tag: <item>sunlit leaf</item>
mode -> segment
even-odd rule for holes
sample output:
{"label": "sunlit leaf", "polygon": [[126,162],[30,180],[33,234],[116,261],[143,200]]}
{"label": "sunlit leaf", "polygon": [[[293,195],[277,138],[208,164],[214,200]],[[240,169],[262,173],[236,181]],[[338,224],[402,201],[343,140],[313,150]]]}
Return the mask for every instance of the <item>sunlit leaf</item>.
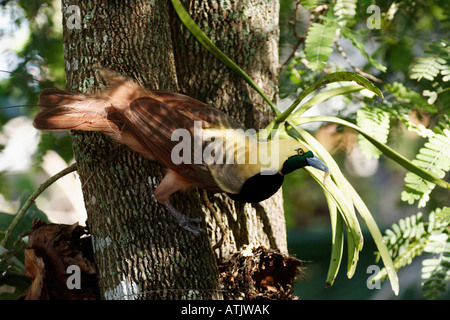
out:
{"label": "sunlit leaf", "polygon": [[317,71],[323,70],[327,63],[328,59],[330,55],[333,51],[333,42],[336,32],[338,25],[332,21],[322,23],[313,23],[309,29],[305,42],[305,46],[306,58],[308,61],[308,65],[311,70]]}

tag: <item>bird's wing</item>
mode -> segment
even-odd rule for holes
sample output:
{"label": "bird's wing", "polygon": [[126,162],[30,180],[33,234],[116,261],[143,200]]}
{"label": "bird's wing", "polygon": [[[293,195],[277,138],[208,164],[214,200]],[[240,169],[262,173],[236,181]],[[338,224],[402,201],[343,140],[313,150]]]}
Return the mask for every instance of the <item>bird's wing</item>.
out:
{"label": "bird's wing", "polygon": [[[182,119],[193,119],[196,121],[201,121],[203,131],[201,140],[202,144],[202,157],[199,162],[202,169],[208,168],[210,174],[221,191],[238,195],[247,179],[261,172],[262,166],[258,157],[259,151],[257,141],[254,136],[248,134],[242,126],[233,119],[217,109],[212,108],[189,97],[186,98],[190,101],[185,103],[180,103],[176,100],[166,100],[166,106],[172,110],[176,110],[176,114],[183,115]],[[183,127],[185,128],[192,127],[192,121]],[[185,97],[175,93],[174,96],[181,97]],[[192,136],[195,136],[193,131],[190,128]],[[215,153],[211,151],[215,149]],[[211,156],[208,161],[209,154]]]}
{"label": "bird's wing", "polygon": [[[204,130],[216,130],[222,128],[242,128],[232,119],[221,112],[191,98],[182,95],[163,92],[156,92],[153,98],[147,97],[134,100],[128,109],[121,114],[122,120],[125,125],[124,129],[134,136],[142,145],[150,151],[156,160],[165,166],[175,171],[192,182],[195,186],[217,192],[228,190],[223,190],[202,158],[204,145],[202,138],[198,136],[201,132],[196,131],[195,124],[201,125]],[[174,163],[172,156],[172,150],[185,140],[178,140],[172,140],[172,135],[176,129],[182,129],[190,138],[189,144],[185,151],[191,151],[190,161],[178,163]],[[195,138],[201,144],[200,155],[194,151],[194,145]]]}

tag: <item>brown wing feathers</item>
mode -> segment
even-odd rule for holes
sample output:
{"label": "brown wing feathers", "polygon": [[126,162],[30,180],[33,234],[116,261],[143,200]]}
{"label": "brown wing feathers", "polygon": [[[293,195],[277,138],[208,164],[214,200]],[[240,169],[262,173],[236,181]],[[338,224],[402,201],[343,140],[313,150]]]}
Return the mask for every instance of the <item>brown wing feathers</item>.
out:
{"label": "brown wing feathers", "polygon": [[151,98],[141,98],[133,101],[129,109],[125,110],[122,120],[125,124],[124,131],[130,131],[135,138],[144,146],[151,151],[155,159],[166,167],[175,171],[192,182],[195,186],[216,192],[220,191],[205,164],[198,164],[194,166],[190,165],[193,161],[194,153],[191,153],[191,163],[174,164],[171,159],[173,147],[181,142],[172,140],[172,132],[177,129],[187,129],[193,137],[194,124],[194,120],[201,120],[197,118],[189,118],[182,114],[179,109],[184,109],[195,104],[195,100],[185,99],[179,99],[184,96],[177,95],[174,99],[164,102]]}

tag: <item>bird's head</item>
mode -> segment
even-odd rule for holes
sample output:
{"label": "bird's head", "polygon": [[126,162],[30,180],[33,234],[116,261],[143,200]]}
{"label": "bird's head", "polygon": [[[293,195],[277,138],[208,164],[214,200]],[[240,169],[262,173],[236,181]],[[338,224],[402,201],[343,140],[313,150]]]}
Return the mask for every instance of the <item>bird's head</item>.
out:
{"label": "bird's head", "polygon": [[315,155],[306,145],[300,142],[293,140],[280,140],[280,152],[281,168],[280,172],[283,176],[291,172],[306,166],[311,166],[324,172],[329,174],[329,169],[322,160]]}
{"label": "bird's head", "polygon": [[[238,193],[227,192],[230,198],[237,201],[248,202],[260,202],[270,197],[277,192],[283,183],[285,175],[291,172],[306,166],[311,166],[325,172],[327,177],[329,173],[328,167],[304,144],[292,139],[278,140],[259,143],[259,163],[252,165],[238,165],[233,167],[240,168],[240,175],[246,178],[242,184]],[[233,182],[238,175],[230,174],[226,175],[222,175],[223,180],[229,179]]]}

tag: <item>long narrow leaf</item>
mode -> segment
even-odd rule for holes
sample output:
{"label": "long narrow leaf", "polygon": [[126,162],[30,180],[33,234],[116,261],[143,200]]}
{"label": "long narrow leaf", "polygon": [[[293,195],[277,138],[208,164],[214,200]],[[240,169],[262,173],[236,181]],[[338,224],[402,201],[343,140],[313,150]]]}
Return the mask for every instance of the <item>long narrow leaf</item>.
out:
{"label": "long narrow leaf", "polygon": [[359,258],[359,253],[362,249],[363,239],[359,224],[354,211],[353,205],[345,196],[332,180],[323,185],[321,177],[322,173],[316,169],[309,168],[305,168],[306,170],[316,181],[323,189],[325,193],[329,195],[331,200],[335,203],[338,208],[342,218],[346,225],[348,250],[347,278],[352,277],[356,269],[357,262]]}
{"label": "long narrow leaf", "polygon": [[391,285],[392,289],[396,295],[398,295],[399,289],[399,283],[398,279],[392,259],[389,253],[386,245],[383,240],[383,237],[374,219],[369,210],[362,199],[350,183],[348,183],[348,188],[352,196],[353,202],[359,213],[364,220],[370,232],[379,251],[381,257],[385,266]]}
{"label": "long narrow leaf", "polygon": [[339,209],[346,224],[349,235],[352,239],[349,243],[351,247],[348,249],[349,255],[349,262],[347,268],[347,274],[350,279],[353,276],[360,251],[362,250],[363,244],[363,239],[360,227],[350,195],[346,187],[347,185],[347,181],[343,175],[335,161],[317,140],[307,132],[302,129],[294,127],[291,127],[287,132],[296,132],[327,165],[330,169],[330,173],[331,179],[324,184],[321,180],[320,177],[323,173],[311,168],[305,168],[313,177],[330,195]]}
{"label": "long narrow leaf", "polygon": [[[358,194],[348,181],[345,179],[343,190],[346,190],[350,194],[352,203],[356,208],[359,213],[364,220],[377,246],[388,274],[393,291],[397,296],[399,288],[398,280],[393,263],[386,246],[383,241],[383,237],[376,223],[367,207]],[[348,243],[348,247],[350,251],[348,257],[349,261],[348,272],[349,278],[355,270],[356,265],[352,265],[356,258],[352,256],[358,254],[351,248],[358,248],[354,243],[353,245],[354,238],[350,238]],[[311,140],[307,138],[306,140],[312,147]],[[328,160],[326,156],[321,155],[324,161]],[[308,136],[303,133],[302,137],[304,138]],[[321,151],[315,148],[315,152]],[[336,189],[334,193],[339,194]],[[330,163],[326,162],[327,166]]]}
{"label": "long narrow leaf", "polygon": [[331,223],[332,235],[332,246],[330,262],[329,268],[326,281],[326,286],[332,286],[338,273],[340,265],[342,260],[344,243],[343,222],[342,215],[338,213],[338,209],[331,196],[328,192],[324,192],[326,197],[329,209]]}
{"label": "long narrow leaf", "polygon": [[[383,98],[382,92],[366,78],[356,73],[343,71],[326,75],[317,81],[309,87],[301,92],[301,93],[291,106],[275,119],[274,122],[281,123],[287,120],[287,119],[294,111],[304,98],[314,91],[328,84],[333,82],[350,81],[354,81],[361,86],[373,92],[379,96]],[[310,105],[302,106],[295,112],[295,116],[298,117],[301,115],[313,105],[309,104]]]}
{"label": "long narrow leaf", "polygon": [[227,56],[218,48],[215,45],[208,37],[198,26],[185,9],[179,0],[171,0],[173,6],[181,21],[186,27],[204,47],[212,53],[221,61],[242,77],[245,81],[257,91],[266,101],[270,106],[275,114],[279,116],[280,112],[275,105],[267,96],[246,73]]}
{"label": "long narrow leaf", "polygon": [[335,117],[325,116],[317,116],[315,117],[308,117],[296,118],[291,120],[294,125],[298,125],[313,122],[328,122],[340,124],[351,128],[355,130],[362,135],[373,144],[386,156],[390,158],[395,161],[402,166],[412,172],[424,179],[442,187],[450,190],[450,183],[438,178],[417,166],[409,160],[392,149],[386,145],[380,142],[375,139],[369,134],[354,124],[344,120]]}
{"label": "long narrow leaf", "polygon": [[[346,187],[347,181],[336,162],[321,144],[310,134],[306,131],[300,128],[291,127],[290,128],[294,129],[304,140],[321,159],[326,163],[330,170],[330,178],[337,184],[327,182],[325,186],[333,195],[337,194],[342,203],[337,203],[342,209],[346,209],[346,213],[343,217],[347,225],[352,228],[352,232],[358,251],[362,249],[363,241],[362,235],[353,205],[351,201],[351,196]],[[339,195],[342,194],[342,197]]]}
{"label": "long narrow leaf", "polygon": [[[354,92],[360,91],[365,88],[364,87],[357,84],[356,85],[352,85],[331,89],[320,93],[316,95],[304,103],[301,107],[301,108],[306,109],[308,109],[320,103],[336,96],[337,96]],[[295,116],[295,111],[294,114]]]}

